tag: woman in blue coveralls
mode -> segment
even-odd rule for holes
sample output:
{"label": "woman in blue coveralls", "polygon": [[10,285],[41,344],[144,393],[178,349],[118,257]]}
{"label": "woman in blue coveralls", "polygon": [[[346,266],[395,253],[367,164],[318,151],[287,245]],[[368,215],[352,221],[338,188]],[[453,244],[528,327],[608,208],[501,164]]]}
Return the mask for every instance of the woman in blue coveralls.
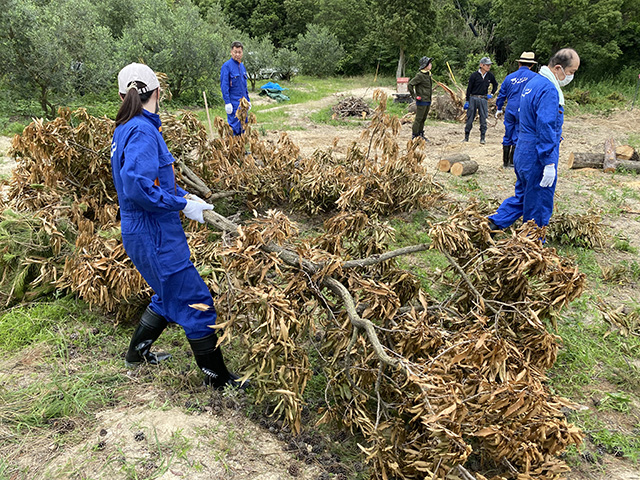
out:
{"label": "woman in blue coveralls", "polygon": [[[121,70],[118,77],[119,92],[122,102],[116,118],[116,126],[111,148],[111,166],[120,208],[123,245],[134,265],[155,292],[132,337],[125,359],[126,366],[131,367],[146,362],[154,364],[169,356],[150,352],[150,347],[170,321],[179,324],[184,330],[193,352],[197,364],[205,374],[205,384],[221,389],[227,384],[238,386],[238,376],[228,371],[217,343],[217,334],[209,327],[217,321],[211,293],[190,260],[190,252],[180,218],[180,210],[187,218],[204,223],[203,212],[214,208],[196,196],[188,193],[176,184],[173,166],[174,160],[163,139],[158,111],[160,85],[154,72],[147,65],[132,63]],[[193,308],[190,304],[207,304],[210,308],[204,312]]]}

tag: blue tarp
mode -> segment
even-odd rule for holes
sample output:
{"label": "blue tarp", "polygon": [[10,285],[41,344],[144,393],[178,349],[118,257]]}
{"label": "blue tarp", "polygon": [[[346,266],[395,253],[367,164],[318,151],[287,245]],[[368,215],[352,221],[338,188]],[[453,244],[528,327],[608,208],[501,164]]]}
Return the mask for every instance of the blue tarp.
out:
{"label": "blue tarp", "polygon": [[286,87],[282,87],[277,83],[271,82],[271,81],[260,87],[262,89],[269,90],[277,92],[279,92],[287,89]]}

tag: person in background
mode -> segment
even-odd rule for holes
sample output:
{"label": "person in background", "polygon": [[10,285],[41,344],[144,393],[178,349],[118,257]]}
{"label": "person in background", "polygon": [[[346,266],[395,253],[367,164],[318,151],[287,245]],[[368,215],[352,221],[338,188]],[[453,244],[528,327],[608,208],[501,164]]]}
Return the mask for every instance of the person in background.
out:
{"label": "person in background", "polygon": [[428,141],[424,135],[424,125],[430,109],[432,94],[432,80],[431,76],[432,60],[430,57],[424,56],[420,59],[419,70],[416,75],[409,81],[408,86],[409,93],[416,103],[416,113],[412,128],[412,139],[420,137]]}
{"label": "person in background", "polygon": [[519,117],[520,127],[514,157],[514,166],[516,175],[515,194],[503,201],[495,214],[488,217],[490,230],[502,230],[513,224],[518,218],[523,217],[523,223],[533,219],[539,228],[548,225],[553,211],[554,196],[557,180],[557,171],[564,113],[564,96],[562,90],[573,78],[580,65],[580,59],[576,51],[569,48],[558,50],[551,58],[548,65],[541,68],[539,74],[530,79],[521,95]]}
{"label": "person in background", "polygon": [[245,66],[242,62],[243,56],[243,44],[237,40],[231,43],[231,58],[222,65],[220,75],[220,83],[222,96],[224,100],[228,123],[232,128],[234,135],[239,135],[244,132],[244,128],[236,114],[240,101],[244,97],[249,103],[249,110],[251,107],[247,84],[247,72]]}
{"label": "person in background", "polygon": [[[162,136],[160,119],[158,115],[160,87],[156,74],[146,64],[132,63],[123,68],[118,74],[118,86],[122,104],[116,116],[116,126],[111,147],[111,168],[120,208],[122,241],[128,256],[155,293],[132,336],[125,360],[126,367],[134,367],[143,363],[155,364],[169,356],[151,353],[150,348],[170,322],[177,323],[183,328],[192,350],[197,364],[205,375],[205,384],[221,389],[227,385],[240,386],[237,376],[227,370],[220,349],[217,345],[217,334],[209,327],[215,324],[217,315],[209,289],[190,260],[190,253],[180,216],[181,210],[187,218],[204,223],[203,212],[214,207],[194,195],[188,193],[176,184],[173,158]],[[207,305],[208,309],[193,309],[194,304]]]}
{"label": "person in background", "polygon": [[[467,112],[464,141],[468,142],[471,129],[477,112],[480,120],[480,143],[485,145],[485,136],[487,128],[488,104],[487,100],[492,98],[498,87],[497,82],[494,76],[490,71],[492,63],[488,57],[482,57],[479,63],[479,69],[470,76],[466,93],[466,102],[463,107]],[[490,84],[492,88],[490,95],[488,91]]]}
{"label": "person in background", "polygon": [[537,74],[530,69],[537,64],[534,52],[523,52],[518,61],[518,70],[506,76],[500,88],[496,103],[497,110],[495,115],[496,119],[503,113],[502,109],[506,101],[506,107],[504,111],[504,119],[505,133],[503,139],[503,168],[513,167],[513,157],[518,136],[518,112],[522,90],[529,80]]}

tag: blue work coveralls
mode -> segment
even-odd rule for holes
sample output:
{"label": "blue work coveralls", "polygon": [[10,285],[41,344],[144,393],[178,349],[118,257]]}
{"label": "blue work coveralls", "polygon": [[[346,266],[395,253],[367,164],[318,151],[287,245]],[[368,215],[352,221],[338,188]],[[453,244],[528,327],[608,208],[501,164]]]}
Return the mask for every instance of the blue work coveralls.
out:
{"label": "blue work coveralls", "polygon": [[[169,151],[161,133],[161,122],[159,116],[143,109],[143,113],[116,127],[111,146],[111,166],[120,208],[122,237],[124,248],[135,266],[154,291],[150,307],[156,313],[181,326],[189,339],[198,339],[210,335],[213,331],[207,326],[215,324],[216,313],[210,291],[190,260],[190,252],[180,217],[180,212],[186,206],[185,191],[177,186],[173,167],[174,159]],[[213,307],[204,313],[188,306],[199,303]]]}
{"label": "blue work coveralls", "polygon": [[[533,219],[539,227],[548,225],[553,210],[554,196],[557,180],[557,171],[559,155],[559,145],[561,138],[564,115],[564,108],[559,103],[559,93],[554,84],[542,75],[535,75],[524,88],[520,101],[519,124],[519,136],[514,155],[514,165],[516,176],[515,195],[506,199],[500,206],[495,214],[489,217],[500,229],[507,228],[522,216],[524,222]],[[556,178],[550,187],[540,187],[544,167],[549,164],[554,164],[556,169]]]}
{"label": "blue work coveralls", "polygon": [[227,115],[228,123],[232,128],[234,135],[238,135],[242,134],[244,129],[236,115],[240,100],[244,97],[250,102],[247,86],[247,72],[244,65],[231,58],[222,65],[220,75],[220,83],[222,96],[225,104],[232,104],[233,108],[232,113]]}
{"label": "blue work coveralls", "polygon": [[504,119],[505,133],[503,139],[503,146],[516,145],[518,137],[518,111],[522,90],[528,81],[537,74],[531,71],[528,67],[523,66],[514,72],[506,76],[500,88],[499,94],[496,101],[496,108],[500,111],[503,107],[506,100],[507,104],[504,113]]}

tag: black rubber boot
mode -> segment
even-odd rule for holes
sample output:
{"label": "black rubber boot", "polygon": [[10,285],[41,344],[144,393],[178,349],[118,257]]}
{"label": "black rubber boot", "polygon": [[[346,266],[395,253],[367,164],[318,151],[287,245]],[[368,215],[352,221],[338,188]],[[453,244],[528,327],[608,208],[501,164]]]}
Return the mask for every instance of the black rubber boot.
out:
{"label": "black rubber boot", "polygon": [[172,355],[165,353],[154,353],[150,352],[150,347],[157,339],[169,323],[165,318],[152,311],[148,306],[141,318],[138,326],[132,336],[129,347],[125,357],[125,365],[129,368],[135,367],[143,363],[147,363],[155,365],[162,361],[169,359]]}
{"label": "black rubber boot", "polygon": [[514,163],[513,161],[516,145],[511,145],[511,148],[509,154],[509,166],[512,168],[514,168]]}
{"label": "black rubber boot", "polygon": [[205,374],[204,383],[211,386],[216,389],[223,389],[225,386],[230,385],[236,388],[244,389],[248,388],[248,382],[241,383],[237,380],[241,377],[227,370],[220,348],[216,346],[217,342],[217,335],[214,333],[201,339],[188,339],[193,352],[197,364]]}
{"label": "black rubber boot", "polygon": [[490,231],[490,236],[493,240],[495,237],[501,230],[491,219],[488,219],[489,228],[491,232]]}
{"label": "black rubber boot", "polygon": [[467,142],[469,141],[469,133],[471,132],[466,132],[465,130],[465,134],[464,141]]}
{"label": "black rubber boot", "polygon": [[510,157],[511,147],[510,145],[503,145],[503,168],[505,168],[505,169],[509,167],[509,161]]}
{"label": "black rubber boot", "polygon": [[485,132],[481,132],[480,140],[480,144],[484,144],[486,143],[485,140]]}

